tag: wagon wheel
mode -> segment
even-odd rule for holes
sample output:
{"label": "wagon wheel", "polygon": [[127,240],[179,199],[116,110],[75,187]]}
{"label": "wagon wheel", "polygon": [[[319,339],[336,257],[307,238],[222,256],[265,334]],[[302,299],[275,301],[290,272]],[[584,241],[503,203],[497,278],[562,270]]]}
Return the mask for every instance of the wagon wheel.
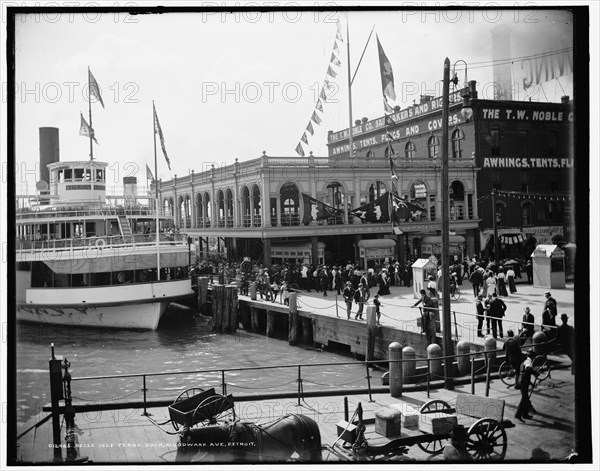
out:
{"label": "wagon wheel", "polygon": [[483,418],[474,423],[468,430],[467,446],[467,450],[475,460],[498,461],[503,460],[506,454],[507,446],[507,437],[504,429],[497,420],[489,418]]}
{"label": "wagon wheel", "polygon": [[535,358],[532,363],[532,369],[537,373],[537,377],[538,383],[548,378],[550,374],[551,369],[547,358],[544,354]]}
{"label": "wagon wheel", "polygon": [[[425,452],[432,455],[436,455],[442,452],[445,444],[445,440],[441,439],[423,443],[417,443],[418,447]],[[433,400],[426,403],[421,407],[419,411],[420,413],[435,412],[442,412],[447,409],[451,408],[449,404],[442,400]]]}
{"label": "wagon wheel", "polygon": [[216,394],[203,400],[195,409],[192,418],[192,423],[195,425],[199,425],[204,426],[217,424],[219,422],[226,422],[230,420],[235,420],[235,411],[232,404],[227,397],[220,394]]}
{"label": "wagon wheel", "polygon": [[[177,397],[173,402],[173,404],[190,398],[205,391],[204,389],[197,387],[193,387],[195,388],[190,388],[180,393]],[[171,420],[172,425],[175,431],[178,431],[181,425],[175,421]]]}

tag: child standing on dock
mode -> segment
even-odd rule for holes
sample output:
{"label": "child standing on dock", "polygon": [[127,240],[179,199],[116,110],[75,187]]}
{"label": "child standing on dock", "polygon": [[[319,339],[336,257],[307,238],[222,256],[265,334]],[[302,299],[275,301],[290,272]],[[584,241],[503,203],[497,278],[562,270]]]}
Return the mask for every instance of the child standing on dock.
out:
{"label": "child standing on dock", "polygon": [[289,290],[287,282],[284,281],[281,287],[281,296],[283,300],[284,305],[288,305],[289,307]]}

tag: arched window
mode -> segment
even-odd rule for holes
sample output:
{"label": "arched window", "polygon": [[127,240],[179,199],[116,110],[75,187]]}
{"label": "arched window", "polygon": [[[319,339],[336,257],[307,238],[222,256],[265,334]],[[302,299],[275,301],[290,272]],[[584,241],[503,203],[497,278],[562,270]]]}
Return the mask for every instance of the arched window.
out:
{"label": "arched window", "polygon": [[463,148],[464,132],[460,129],[455,129],[452,133],[451,137],[452,143],[452,157],[456,159],[462,158]]}
{"label": "arched window", "polygon": [[[337,180],[327,185],[327,195],[325,199],[326,203],[339,210],[342,210],[345,206],[345,197],[342,186]],[[343,216],[341,212],[334,217],[327,221],[330,224],[339,224],[343,223]]]}
{"label": "arched window", "polygon": [[366,159],[369,160],[373,160],[375,157],[375,155],[373,151],[371,150],[369,150],[366,155]]}
{"label": "arched window", "polygon": [[299,211],[299,192],[297,186],[292,183],[285,183],[280,190],[281,210],[281,222],[283,226],[296,226],[300,224]]}
{"label": "arched window", "polygon": [[218,227],[222,228],[225,227],[225,201],[224,194],[222,190],[217,191],[217,209],[216,207],[217,213]]}
{"label": "arched window", "polygon": [[436,135],[431,135],[428,140],[428,157],[431,158],[436,158],[438,157],[439,149],[439,139]]}
{"label": "arched window", "polygon": [[[424,208],[427,208],[428,204],[428,199],[430,195],[428,195],[427,187],[423,181],[417,181],[412,184],[410,188],[409,196],[411,201],[419,205]],[[424,211],[417,220],[427,220],[427,211]],[[430,214],[433,221],[435,218],[435,205],[430,210]]]}
{"label": "arched window", "polygon": [[255,184],[252,189],[252,211],[254,222],[254,227],[259,227],[262,225],[261,216],[261,199],[259,186]]}
{"label": "arched window", "polygon": [[409,140],[406,144],[405,147],[405,155],[406,159],[413,159],[415,156],[416,148],[415,143]]}
{"label": "arched window", "polygon": [[226,227],[234,227],[234,218],[233,216],[234,212],[234,208],[233,195],[231,189],[227,188],[225,195],[225,207]]}
{"label": "arched window", "polygon": [[532,216],[533,206],[532,202],[528,201],[527,201],[521,204],[522,224],[525,225],[531,225],[532,223]]}
{"label": "arched window", "polygon": [[459,181],[453,181],[450,188],[450,218],[453,220],[460,220],[465,219],[465,192],[463,184]]}
{"label": "arched window", "polygon": [[387,190],[387,189],[384,183],[380,181],[376,181],[369,186],[368,193],[368,202],[372,202],[383,195]]}
{"label": "arched window", "polygon": [[248,188],[244,186],[242,190],[242,223],[243,227],[250,227],[251,223],[251,214],[250,193]]}

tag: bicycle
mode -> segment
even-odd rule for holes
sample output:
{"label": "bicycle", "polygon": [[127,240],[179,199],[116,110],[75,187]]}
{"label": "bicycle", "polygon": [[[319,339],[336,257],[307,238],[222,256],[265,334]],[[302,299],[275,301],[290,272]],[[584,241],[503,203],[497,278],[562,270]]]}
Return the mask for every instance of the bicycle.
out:
{"label": "bicycle", "polygon": [[461,293],[456,283],[455,282],[451,282],[450,285],[450,295],[453,300],[457,300],[460,299],[461,295]]}
{"label": "bicycle", "polygon": [[498,372],[500,380],[508,387],[514,386],[516,378],[516,371],[511,365],[508,361],[504,361],[500,366]]}
{"label": "bicycle", "polygon": [[543,381],[549,377],[551,372],[551,367],[548,359],[546,355],[539,355],[534,358],[532,364],[532,368],[536,377],[536,382],[540,382]]}

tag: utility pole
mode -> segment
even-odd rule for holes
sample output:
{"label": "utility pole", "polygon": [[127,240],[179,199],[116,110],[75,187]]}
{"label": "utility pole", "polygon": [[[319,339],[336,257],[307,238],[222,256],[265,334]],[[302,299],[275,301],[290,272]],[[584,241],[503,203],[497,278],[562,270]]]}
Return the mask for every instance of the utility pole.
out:
{"label": "utility pole", "polygon": [[442,98],[443,102],[442,115],[442,148],[441,171],[442,211],[442,302],[442,315],[443,337],[444,348],[443,353],[446,358],[444,361],[444,366],[445,388],[450,390],[454,389],[452,374],[452,361],[449,357],[453,354],[453,348],[451,326],[449,264],[449,185],[448,158],[448,143],[449,93],[450,71],[450,61],[447,57],[444,62],[443,87],[443,91]]}
{"label": "utility pole", "polygon": [[497,190],[495,187],[492,192],[492,204],[493,226],[494,248],[494,260],[496,267],[498,264],[498,252],[499,248],[498,240],[497,217],[496,200]]}

